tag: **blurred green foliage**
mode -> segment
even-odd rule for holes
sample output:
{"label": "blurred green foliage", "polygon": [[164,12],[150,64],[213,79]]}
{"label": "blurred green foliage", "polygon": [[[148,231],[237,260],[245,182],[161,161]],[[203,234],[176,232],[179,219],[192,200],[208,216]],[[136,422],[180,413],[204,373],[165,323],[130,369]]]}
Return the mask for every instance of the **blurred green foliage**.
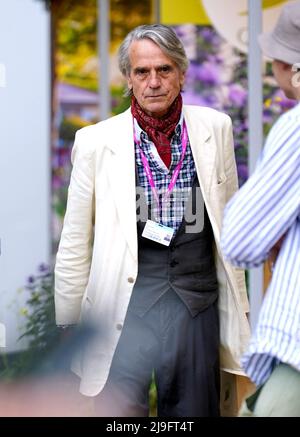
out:
{"label": "blurred green foliage", "polygon": [[0,355],[0,379],[7,381],[13,380],[19,377],[26,376],[36,369],[45,357],[52,352],[57,345],[59,340],[59,331],[56,326],[55,322],[54,301],[54,292],[53,275],[49,270],[48,266],[41,264],[36,275],[29,277],[23,290],[27,295],[25,306],[19,311],[23,319],[23,323],[19,340],[26,339],[27,347],[19,352],[11,354],[4,354]]}

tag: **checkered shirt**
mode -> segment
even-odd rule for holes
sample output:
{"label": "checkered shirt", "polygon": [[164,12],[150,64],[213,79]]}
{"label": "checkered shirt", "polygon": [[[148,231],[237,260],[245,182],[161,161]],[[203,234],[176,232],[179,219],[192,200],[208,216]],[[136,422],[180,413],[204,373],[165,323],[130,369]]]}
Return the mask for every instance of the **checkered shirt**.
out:
{"label": "checkered shirt", "polygon": [[135,152],[137,171],[139,184],[144,190],[146,200],[151,212],[149,219],[154,220],[177,231],[182,221],[185,209],[186,203],[188,199],[196,171],[191,149],[188,140],[185,156],[175,186],[169,197],[164,201],[162,201],[170,183],[173,172],[180,160],[182,153],[181,135],[183,123],[183,115],[175,128],[175,132],[171,140],[171,164],[169,170],[160,157],[153,142],[149,140],[148,136],[139,126],[136,120],[134,120],[137,139],[140,139],[140,146],[149,164],[151,170],[157,193],[161,202],[161,208],[159,208],[151,189],[141,158],[140,150],[138,144],[135,144]]}

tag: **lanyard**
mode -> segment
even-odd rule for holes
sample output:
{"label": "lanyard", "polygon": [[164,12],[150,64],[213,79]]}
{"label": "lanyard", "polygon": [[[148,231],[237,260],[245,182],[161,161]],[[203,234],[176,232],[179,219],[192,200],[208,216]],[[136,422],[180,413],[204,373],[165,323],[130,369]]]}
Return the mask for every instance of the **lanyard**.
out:
{"label": "lanyard", "polygon": [[[167,191],[162,200],[163,203],[169,196],[173,190],[179,175],[182,166],[186,151],[188,141],[187,130],[186,125],[184,120],[183,123],[183,128],[181,137],[182,147],[182,154],[179,162],[173,172],[170,183],[167,189]],[[155,185],[154,179],[147,159],[145,155],[140,146],[141,142],[137,139],[135,126],[133,122],[134,140],[138,146],[140,151],[142,161],[146,174],[148,181],[153,193],[159,208],[161,207],[159,197]]]}

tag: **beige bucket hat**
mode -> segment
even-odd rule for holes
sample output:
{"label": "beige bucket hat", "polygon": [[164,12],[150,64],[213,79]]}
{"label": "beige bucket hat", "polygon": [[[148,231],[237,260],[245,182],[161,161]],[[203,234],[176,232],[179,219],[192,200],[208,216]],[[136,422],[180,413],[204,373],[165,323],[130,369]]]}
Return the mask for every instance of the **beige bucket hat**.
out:
{"label": "beige bucket hat", "polygon": [[272,32],[268,33],[264,33],[259,36],[259,40],[260,46],[263,52],[267,57],[285,62],[291,65],[298,63],[300,63],[300,1],[293,2],[290,2],[285,4],[282,9],[278,20]]}

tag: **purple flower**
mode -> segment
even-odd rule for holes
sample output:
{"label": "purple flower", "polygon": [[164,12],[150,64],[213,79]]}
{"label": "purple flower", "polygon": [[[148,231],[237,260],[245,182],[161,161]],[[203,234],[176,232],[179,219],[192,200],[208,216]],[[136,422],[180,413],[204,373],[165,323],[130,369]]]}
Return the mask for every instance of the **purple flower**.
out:
{"label": "purple flower", "polygon": [[242,126],[244,130],[248,130],[249,128],[249,121],[247,117],[243,122],[242,120]]}
{"label": "purple flower", "polygon": [[64,185],[62,180],[58,175],[54,174],[52,178],[52,185],[53,189],[58,189],[62,187]]}
{"label": "purple flower", "polygon": [[207,56],[207,60],[212,63],[217,64],[223,64],[223,60],[222,57],[216,54],[210,54]]}
{"label": "purple flower", "polygon": [[206,42],[211,44],[213,46],[217,46],[220,44],[221,40],[221,39],[214,29],[207,27],[205,27],[200,29],[200,35]]}
{"label": "purple flower", "polygon": [[27,279],[27,283],[29,284],[33,284],[35,280],[35,277],[32,275],[30,275]]}
{"label": "purple flower", "polygon": [[247,91],[239,84],[230,84],[229,87],[228,93],[228,97],[232,104],[238,107],[242,107],[246,104],[247,98]]}
{"label": "purple flower", "polygon": [[269,124],[273,122],[273,118],[272,114],[270,110],[264,110],[263,113],[263,123],[265,124]]}
{"label": "purple flower", "polygon": [[119,100],[115,98],[111,98],[111,106],[114,108],[118,106],[119,102]]}
{"label": "purple flower", "polygon": [[237,163],[237,169],[238,175],[241,180],[246,181],[248,178],[248,168],[246,164]]}
{"label": "purple flower", "polygon": [[184,104],[194,105],[205,106],[209,106],[207,102],[200,94],[195,92],[191,90],[187,90],[182,93],[182,96]]}
{"label": "purple flower", "polygon": [[189,65],[189,67],[186,73],[186,84],[190,84],[189,83],[193,86],[194,86],[194,81],[198,79],[198,74],[199,64],[194,63],[196,62],[191,61]]}
{"label": "purple flower", "polygon": [[233,131],[235,135],[237,135],[241,134],[244,130],[241,124],[235,123],[233,123]]}
{"label": "purple flower", "polygon": [[235,142],[234,145],[234,147],[236,151],[242,149],[243,147],[243,145],[241,143],[237,142]]}
{"label": "purple flower", "polygon": [[44,273],[49,271],[49,266],[47,264],[43,263],[41,263],[38,267],[39,272]]}
{"label": "purple flower", "polygon": [[176,33],[179,38],[183,38],[186,34],[186,30],[185,30],[184,26],[175,26],[173,29]]}
{"label": "purple flower", "polygon": [[216,64],[211,63],[207,62],[202,63],[204,64],[199,65],[197,72],[197,79],[203,82],[208,85],[212,86],[219,85],[221,82],[220,77],[220,73],[219,69]]}
{"label": "purple flower", "polygon": [[274,103],[279,105],[283,110],[287,110],[292,108],[296,105],[295,101],[287,98],[284,93],[281,89],[277,89],[275,93],[274,93],[272,97],[272,100],[271,107]]}
{"label": "purple flower", "polygon": [[200,33],[203,38],[204,39],[209,42],[210,42],[210,41],[214,35],[214,33],[211,28],[206,27],[202,29],[201,29]]}
{"label": "purple flower", "polygon": [[295,105],[295,101],[287,98],[283,99],[279,102],[279,103],[282,109],[288,110],[289,109],[293,108]]}
{"label": "purple flower", "polygon": [[70,162],[70,155],[71,151],[69,149],[65,148],[61,149],[59,149],[58,157],[59,159],[59,166],[64,167],[64,166],[69,164]]}

